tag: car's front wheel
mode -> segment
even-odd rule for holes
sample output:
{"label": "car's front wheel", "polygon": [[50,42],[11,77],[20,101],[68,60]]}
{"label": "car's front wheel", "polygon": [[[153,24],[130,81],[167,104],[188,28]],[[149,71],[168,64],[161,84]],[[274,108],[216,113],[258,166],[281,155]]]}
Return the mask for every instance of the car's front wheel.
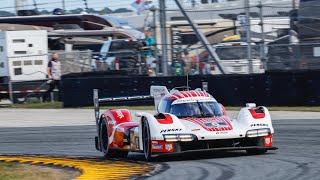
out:
{"label": "car's front wheel", "polygon": [[146,161],[147,160],[151,160],[151,138],[149,124],[146,118],[143,122],[143,134],[142,132],[143,148]]}

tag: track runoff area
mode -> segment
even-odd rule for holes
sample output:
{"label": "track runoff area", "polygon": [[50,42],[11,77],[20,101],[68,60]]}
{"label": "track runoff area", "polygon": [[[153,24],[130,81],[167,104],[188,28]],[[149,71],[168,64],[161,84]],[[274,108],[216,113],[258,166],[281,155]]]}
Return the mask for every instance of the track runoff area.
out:
{"label": "track runoff area", "polygon": [[[72,168],[81,171],[82,175],[77,179],[115,179],[142,178],[149,177],[149,179],[190,179],[311,179],[317,179],[320,175],[318,170],[320,154],[318,152],[320,145],[318,138],[320,130],[320,113],[304,112],[271,112],[275,130],[274,143],[279,149],[262,155],[254,156],[248,156],[245,152],[197,153],[174,156],[159,157],[156,161],[150,164],[144,161],[143,154],[131,153],[127,159],[117,159],[105,160],[100,153],[96,151],[94,146],[95,124],[93,109],[48,109],[44,110],[30,109],[0,109],[0,155],[0,161],[15,162]],[[238,112],[229,112],[234,118]]]}
{"label": "track runoff area", "polygon": [[95,180],[118,179],[128,179],[137,176],[141,176],[144,174],[153,170],[155,166],[148,164],[136,163],[120,161],[115,161],[105,160],[99,161],[96,159],[85,159],[67,158],[49,157],[27,156],[0,156],[0,161],[7,162],[14,162],[25,163],[33,165],[43,165],[59,167],[64,168],[72,168],[78,170],[82,173],[76,180]]}

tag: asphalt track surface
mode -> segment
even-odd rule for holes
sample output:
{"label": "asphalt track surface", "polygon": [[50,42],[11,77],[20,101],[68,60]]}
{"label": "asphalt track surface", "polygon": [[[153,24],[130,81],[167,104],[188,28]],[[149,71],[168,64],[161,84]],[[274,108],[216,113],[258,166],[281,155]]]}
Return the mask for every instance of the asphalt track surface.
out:
{"label": "asphalt track surface", "polygon": [[[244,151],[216,153],[196,153],[156,158],[154,163],[163,165],[163,172],[148,178],[151,179],[171,180],[188,179],[192,180],[201,179],[215,179],[219,180],[234,179],[247,179],[294,180],[298,179],[305,180],[320,179],[320,115],[309,119],[274,119],[273,124],[276,132],[274,136],[274,145],[280,149],[274,151],[270,151],[264,155],[252,156],[247,155]],[[22,125],[19,127],[6,127],[0,128],[0,154],[38,154],[43,155],[66,156],[93,157],[102,158],[100,153],[95,150],[93,138],[96,132],[94,125],[88,125],[66,126],[24,127]],[[128,159],[136,161],[144,161],[143,154],[130,153]],[[0,113],[0,121],[3,121],[2,117]]]}

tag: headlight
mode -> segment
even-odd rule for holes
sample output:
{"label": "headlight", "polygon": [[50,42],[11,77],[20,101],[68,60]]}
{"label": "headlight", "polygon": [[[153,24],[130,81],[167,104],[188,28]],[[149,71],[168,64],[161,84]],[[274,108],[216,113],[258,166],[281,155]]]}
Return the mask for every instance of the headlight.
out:
{"label": "headlight", "polygon": [[258,131],[258,136],[265,136],[269,135],[270,131],[270,129],[261,129],[259,130]]}
{"label": "headlight", "polygon": [[187,134],[175,135],[169,134],[171,135],[163,135],[165,140],[165,141],[169,142],[184,141],[184,142],[187,141],[193,141],[194,138],[193,137],[191,134]]}
{"label": "headlight", "polygon": [[247,137],[257,137],[258,135],[258,130],[251,130],[247,131]]}
{"label": "headlight", "polygon": [[247,131],[246,136],[250,138],[253,137],[255,137],[266,136],[270,134],[270,129],[266,128],[267,129],[261,129],[251,130]]}
{"label": "headlight", "polygon": [[192,135],[178,135],[180,141],[192,141],[193,139]]}
{"label": "headlight", "polygon": [[178,136],[176,135],[164,135],[164,137],[165,141],[169,142],[173,142],[178,141]]}

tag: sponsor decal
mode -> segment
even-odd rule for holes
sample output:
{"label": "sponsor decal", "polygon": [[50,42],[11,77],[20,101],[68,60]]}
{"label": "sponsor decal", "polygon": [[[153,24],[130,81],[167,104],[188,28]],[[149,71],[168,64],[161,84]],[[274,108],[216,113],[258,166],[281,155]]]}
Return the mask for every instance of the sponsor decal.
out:
{"label": "sponsor decal", "polygon": [[164,93],[165,91],[166,90],[162,88],[156,89],[157,88],[153,89],[153,92],[157,92]]}
{"label": "sponsor decal", "polygon": [[122,112],[120,111],[122,110],[116,110],[117,117],[121,119],[125,117],[124,116]]}
{"label": "sponsor decal", "polygon": [[165,96],[165,89],[161,88],[163,89],[153,89],[153,93],[151,94],[153,94],[155,98],[157,98]]}
{"label": "sponsor decal", "polygon": [[190,103],[199,101],[197,102],[217,102],[212,98],[207,97],[209,98],[203,98],[199,99],[201,98],[189,97],[191,98],[184,98],[176,100],[172,103],[172,105],[177,104]]}
{"label": "sponsor decal", "polygon": [[167,144],[166,143],[165,148],[167,151],[171,151],[173,148],[172,144]]}
{"label": "sponsor decal", "polygon": [[163,148],[164,147],[160,144],[153,144],[152,147],[152,149],[162,150]]}
{"label": "sponsor decal", "polygon": [[270,144],[271,141],[270,138],[265,138],[265,142],[266,144]]}
{"label": "sponsor decal", "polygon": [[273,143],[272,140],[272,135],[267,135],[269,136],[265,136],[264,139],[264,146],[269,147],[271,147]]}
{"label": "sponsor decal", "polygon": [[117,122],[113,120],[109,120],[108,123],[110,125],[115,125],[116,123]]}
{"label": "sponsor decal", "polygon": [[230,132],[223,131],[219,131],[221,132],[216,132],[216,134],[228,134]]}
{"label": "sponsor decal", "polygon": [[268,127],[270,125],[262,123],[261,123],[259,124],[251,124],[251,127],[261,126]]}
{"label": "sponsor decal", "polygon": [[165,129],[160,131],[160,133],[171,132],[183,131],[182,130],[181,128],[176,128],[178,129]]}
{"label": "sponsor decal", "polygon": [[210,128],[217,128],[228,127],[228,125],[224,122],[205,122],[205,125]]}

